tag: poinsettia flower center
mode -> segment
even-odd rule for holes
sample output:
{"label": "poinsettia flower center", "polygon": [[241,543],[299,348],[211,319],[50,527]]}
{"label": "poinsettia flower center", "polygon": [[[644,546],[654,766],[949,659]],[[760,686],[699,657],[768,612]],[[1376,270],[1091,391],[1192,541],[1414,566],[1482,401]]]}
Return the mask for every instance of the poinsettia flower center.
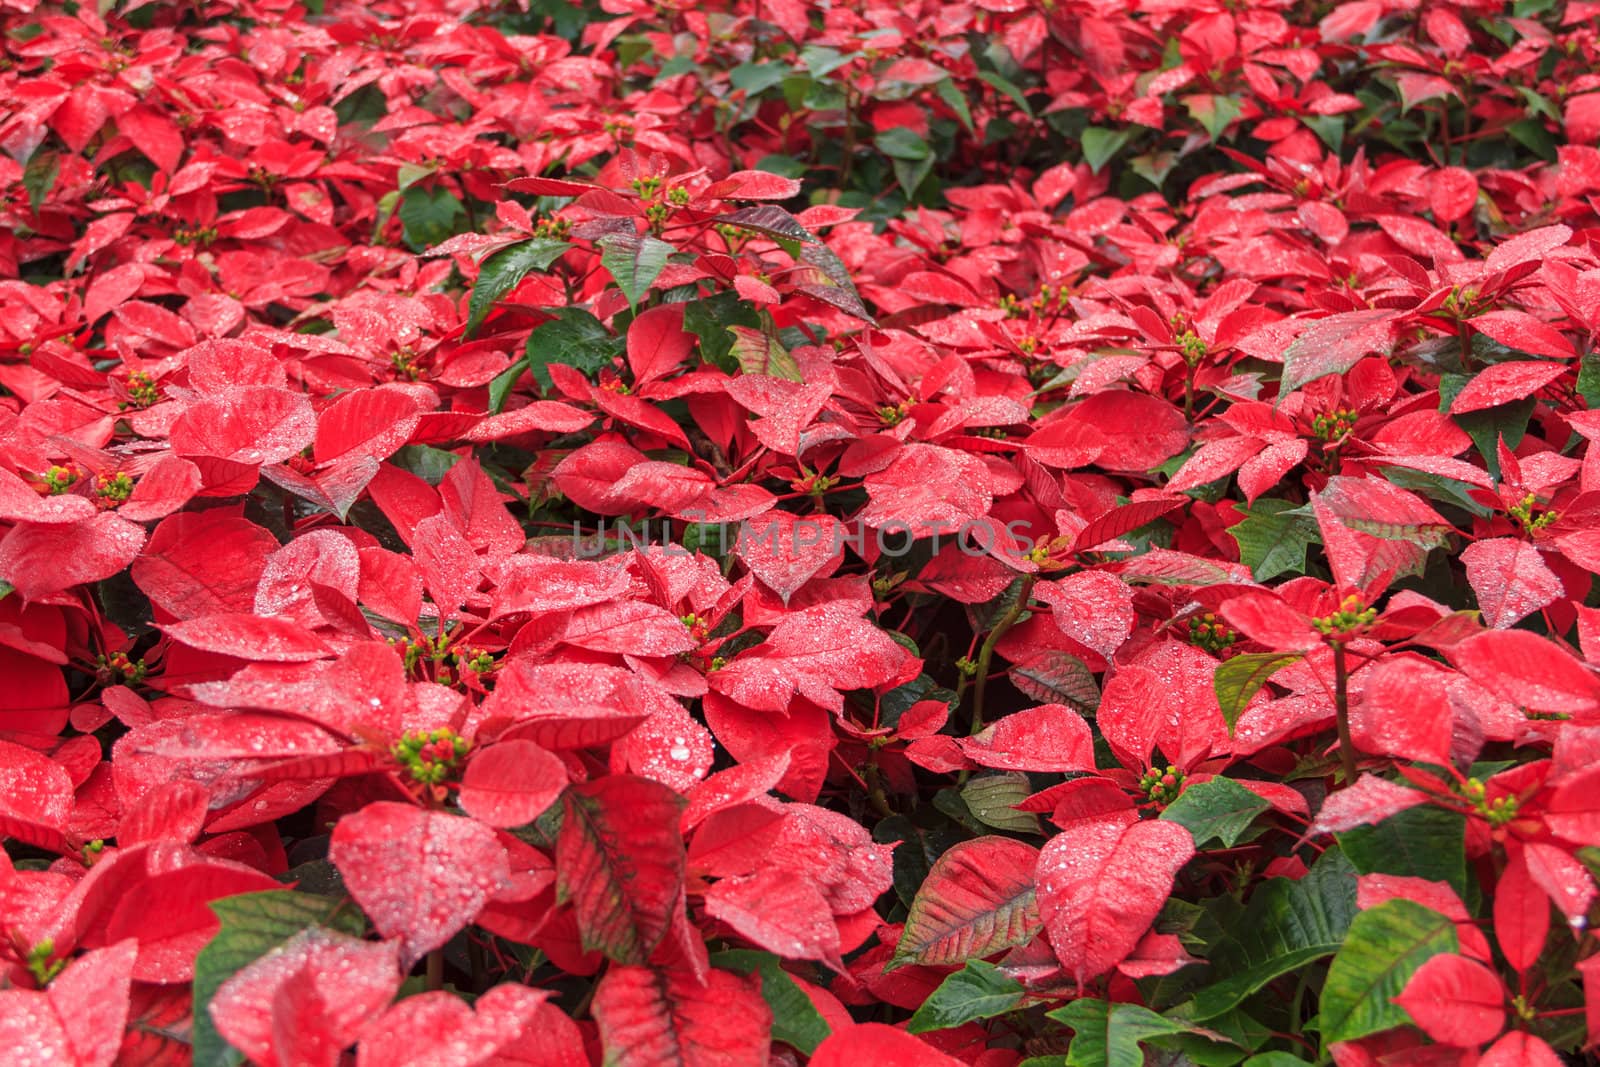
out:
{"label": "poinsettia flower center", "polygon": [[1515,819],[1520,809],[1521,800],[1514,796],[1504,795],[1492,798],[1488,798],[1485,784],[1478,777],[1467,778],[1460,788],[1461,795],[1473,805],[1474,812],[1486,820],[1493,827],[1503,826]]}
{"label": "poinsettia flower center", "polygon": [[114,508],[128,500],[132,494],[134,483],[131,477],[125,472],[120,471],[113,474],[99,474],[95,480],[95,491],[99,506],[106,509]]}
{"label": "poinsettia flower center", "polygon": [[1341,408],[1330,413],[1320,414],[1312,419],[1312,429],[1315,436],[1323,442],[1332,443],[1340,441],[1351,432],[1359,418],[1357,411],[1347,408]]}
{"label": "poinsettia flower center", "polygon": [[148,668],[143,659],[132,659],[125,653],[119,651],[97,657],[96,662],[98,679],[102,686],[139,684],[147,677]]}
{"label": "poinsettia flower center", "polygon": [[1544,529],[1560,519],[1560,512],[1547,509],[1541,511],[1537,506],[1537,497],[1530,492],[1508,507],[1508,513],[1528,534]]}
{"label": "poinsettia flower center", "polygon": [[392,755],[406,770],[413,781],[421,785],[437,785],[454,776],[460,763],[471,749],[471,743],[450,729],[442,727],[431,731],[412,731],[405,734],[392,747]]}
{"label": "poinsettia flower center", "polygon": [[1220,620],[1214,613],[1207,612],[1190,618],[1187,623],[1189,643],[1213,654],[1220,654],[1233,646],[1238,640],[1237,633]]}
{"label": "poinsettia flower center", "polygon": [[82,476],[82,472],[74,464],[52,466],[36,479],[34,489],[42,495],[61,495],[69,492]]}
{"label": "poinsettia flower center", "polygon": [[1186,777],[1182,769],[1171,766],[1152,768],[1141,777],[1138,784],[1147,801],[1162,809],[1175,800],[1184,787]]}
{"label": "poinsettia flower center", "polygon": [[154,405],[159,399],[159,392],[154,377],[145,371],[135,371],[129,372],[126,388],[127,400],[118,405],[124,409],[131,407],[143,409]]}
{"label": "poinsettia flower center", "polygon": [[1349,636],[1362,630],[1373,622],[1377,616],[1376,609],[1365,605],[1360,597],[1352,594],[1344,599],[1339,610],[1324,616],[1310,619],[1310,625],[1325,636]]}

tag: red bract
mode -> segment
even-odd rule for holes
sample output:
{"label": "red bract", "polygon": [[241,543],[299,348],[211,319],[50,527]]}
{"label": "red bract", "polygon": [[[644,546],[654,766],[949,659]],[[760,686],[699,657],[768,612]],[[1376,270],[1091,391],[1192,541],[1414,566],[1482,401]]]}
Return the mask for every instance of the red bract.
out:
{"label": "red bract", "polygon": [[397,992],[401,978],[396,945],[364,942],[312,930],[301,933],[233,975],[217,989],[209,1009],[217,1028],[226,1040],[258,1063],[336,1064],[347,1047]]}
{"label": "red bract", "polygon": [[1443,1044],[1459,1047],[1476,1047],[1496,1036],[1503,1027],[1505,991],[1496,975],[1482,964],[1459,956],[1441,955],[1429,959],[1414,975],[1397,1001],[1428,1035]]}
{"label": "red bract", "polygon": [[1169,892],[1173,875],[1193,856],[1194,847],[1188,830],[1168,823],[1111,821],[1074,826],[1055,836],[1037,858],[1039,912],[1063,968],[1079,985],[1104,973],[1129,954],[1148,928]]}
{"label": "red bract", "polygon": [[0,738],[0,1017],[14,1057],[61,1063],[685,1065],[1132,1063],[1550,1063],[1600,1042],[1593,853],[1600,845],[1600,417],[1600,57],[1590,4],[1237,4],[731,0],[723,4],[217,0],[185,4],[0,0]]}
{"label": "red bract", "polygon": [[403,961],[409,963],[442,944],[474,918],[488,898],[510,881],[505,851],[489,830],[476,822],[393,803],[379,803],[341,820],[329,850],[329,859],[339,867],[352,894],[385,936],[399,939]]}
{"label": "red bract", "polygon": [[18,1062],[69,1063],[86,1067],[108,1067],[116,1061],[128,1016],[130,975],[137,946],[130,940],[83,955],[61,973],[46,992],[15,989],[0,993],[0,1029]]}

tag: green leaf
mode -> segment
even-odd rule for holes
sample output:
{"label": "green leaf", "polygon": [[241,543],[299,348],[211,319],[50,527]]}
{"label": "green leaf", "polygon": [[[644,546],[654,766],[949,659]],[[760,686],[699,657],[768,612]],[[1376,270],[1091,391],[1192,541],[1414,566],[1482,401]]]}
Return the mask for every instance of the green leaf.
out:
{"label": "green leaf", "polygon": [[631,234],[608,234],[597,241],[602,249],[601,263],[630,303],[630,309],[637,310],[638,303],[662,272],[670,256],[675,250],[673,246],[652,236]]}
{"label": "green leaf", "polygon": [[1380,469],[1383,477],[1391,483],[1405,489],[1414,491],[1427,498],[1454,506],[1480,517],[1487,518],[1494,514],[1493,510],[1473,498],[1470,494],[1482,491],[1469,483],[1439,475],[1396,466],[1385,466]]}
{"label": "green leaf", "polygon": [[971,1021],[992,1018],[1015,1009],[1025,997],[1025,990],[1017,981],[1005,974],[996,965],[980,960],[969,960],[961,970],[949,975],[917,1010],[910,1020],[908,1030],[914,1034],[956,1027]]}
{"label": "green leaf", "polygon": [[1088,127],[1082,133],[1081,140],[1085,161],[1096,175],[1130,139],[1133,132],[1131,128],[1114,129],[1097,127]]}
{"label": "green leaf", "polygon": [[1312,1063],[1291,1053],[1278,1051],[1254,1055],[1242,1062],[1241,1067],[1312,1067]]}
{"label": "green leaf", "polygon": [[482,322],[497,301],[516,286],[531,272],[547,270],[571,245],[565,242],[535,239],[494,252],[483,261],[469,300],[469,316],[463,336],[470,336]]}
{"label": "green leaf", "polygon": [[1048,1017],[1071,1028],[1075,1033],[1064,1062],[1070,1067],[1143,1067],[1145,1059],[1140,1043],[1151,1038],[1190,1032],[1190,1025],[1167,1018],[1139,1005],[1083,998],[1048,1013]]}
{"label": "green leaf", "polygon": [[1301,652],[1264,652],[1260,653],[1241,653],[1222,663],[1214,673],[1213,685],[1230,737],[1238,719],[1252,698],[1260,691],[1273,673],[1303,658]]}
{"label": "green leaf", "polygon": [[1445,916],[1406,899],[1392,899],[1360,913],[1351,925],[1346,940],[1331,964],[1321,996],[1318,1022],[1324,1045],[1351,1040],[1409,1023],[1411,1018],[1393,1001],[1421,964],[1434,955],[1458,951],[1459,942],[1454,923]]}
{"label": "green leaf", "polygon": [[570,365],[589,377],[611,363],[623,350],[624,340],[612,336],[607,328],[592,314],[580,308],[565,307],[552,310],[553,319],[535,328],[530,334],[525,347],[527,366],[542,390],[548,391],[553,385],[547,368],[553,364]]}
{"label": "green leaf", "polygon": [[1547,162],[1554,162],[1557,157],[1557,144],[1543,121],[1533,118],[1524,118],[1507,126],[1507,132],[1526,148]]}
{"label": "green leaf", "polygon": [[1039,833],[1038,815],[1015,810],[1014,805],[1019,803],[1034,791],[1024,773],[1013,773],[986,775],[970,779],[962,789],[961,796],[969,811],[983,824],[1000,830],[1022,833]]}
{"label": "green leaf", "polygon": [[979,79],[996,89],[1009,98],[1030,118],[1034,118],[1034,112],[1025,95],[1019,87],[1003,76],[993,71],[980,71],[978,75]]}
{"label": "green leaf", "polygon": [[919,160],[909,160],[896,158],[891,160],[892,168],[897,182],[908,199],[913,197],[933,170],[935,158],[931,155]]}
{"label": "green leaf", "polygon": [[1576,382],[1576,389],[1585,402],[1585,406],[1592,409],[1600,405],[1600,353],[1588,352],[1582,356]]}
{"label": "green leaf", "polygon": [[420,253],[456,234],[458,221],[465,218],[465,211],[459,199],[442,186],[429,189],[414,185],[404,191],[397,211],[403,225],[403,239],[411,251]]}
{"label": "green leaf", "polygon": [[31,211],[36,215],[48,194],[58,179],[61,169],[60,159],[57,152],[46,150],[34,154],[28,161],[23,171],[22,182],[27,195]]}
{"label": "green leaf", "polygon": [[411,162],[401,163],[397,171],[397,187],[400,192],[404,192],[421,181],[437,173],[438,167],[423,165]]}
{"label": "green leaf", "polygon": [[744,63],[729,71],[729,80],[734,88],[742,91],[748,96],[757,95],[780,84],[790,74],[790,69],[785,63]]}
{"label": "green leaf", "polygon": [[1523,86],[1518,86],[1514,88],[1525,102],[1528,114],[1540,116],[1554,123],[1560,124],[1562,120],[1559,108],[1547,97],[1533,89]]}
{"label": "green leaf", "polygon": [[1202,125],[1213,143],[1219,141],[1230,125],[1242,115],[1243,108],[1234,97],[1215,94],[1199,94],[1184,98],[1185,106],[1190,116]]}
{"label": "green leaf", "polygon": [[807,1056],[811,1055],[819,1044],[831,1034],[831,1027],[807,995],[781,966],[781,960],[774,954],[752,950],[729,950],[710,955],[710,962],[714,967],[743,974],[759,972],[761,976],[761,992],[773,1014],[772,1039],[789,1045]]}
{"label": "green leaf", "polygon": [[488,387],[488,412],[495,415],[500,412],[516,383],[527,368],[526,356],[524,355],[491,380]]}
{"label": "green leaf", "polygon": [[397,190],[390,190],[382,195],[378,200],[370,243],[379,243],[380,236],[387,225],[400,201],[401,192]]}
{"label": "green leaf", "polygon": [[787,155],[777,154],[771,154],[761,158],[755,165],[754,169],[777,174],[781,176],[799,179],[804,178],[809,169],[804,162]]}
{"label": "green leaf", "polygon": [[950,77],[945,77],[936,84],[935,90],[941,101],[954,111],[958,119],[969,133],[973,133],[975,129],[969,104],[965,96]]}
{"label": "green leaf", "polygon": [[406,445],[391,456],[389,462],[421,478],[429,484],[437,488],[445,474],[462,458],[454,453],[426,445]]}
{"label": "green leaf", "polygon": [[812,78],[819,79],[849,63],[852,57],[844,55],[836,49],[819,45],[808,45],[800,52],[800,60]]}
{"label": "green leaf", "polygon": [[217,990],[226,979],[307,928],[320,925],[353,936],[362,936],[366,925],[361,913],[342,900],[284,889],[242,894],[211,901],[209,905],[221,922],[221,928],[196,956],[193,989],[192,1057],[195,1067],[230,1067],[243,1062],[243,1056],[229,1046],[217,1031],[207,1009]]}
{"label": "green leaf", "polygon": [[1423,804],[1392,815],[1376,825],[1356,827],[1337,836],[1341,848],[1361,874],[1386,873],[1448,882],[1464,898],[1467,891],[1465,848],[1465,815],[1438,807]]}
{"label": "green leaf", "polygon": [[875,144],[879,151],[892,158],[907,160],[922,160],[930,157],[931,151],[926,141],[914,131],[905,127],[891,127],[876,136]]}
{"label": "green leaf", "polygon": [[796,360],[776,339],[761,331],[740,326],[729,326],[726,331],[734,337],[731,352],[741,372],[748,374],[766,375],[800,383],[802,377]]}
{"label": "green leaf", "polygon": [[1270,804],[1248,789],[1225,777],[1216,777],[1184,789],[1177,799],[1162,813],[1161,818],[1184,826],[1190,830],[1197,847],[1214,838],[1225,848],[1233,848],[1257,816],[1270,808]]}
{"label": "green leaf", "polygon": [[1288,501],[1262,499],[1253,504],[1244,520],[1229,527],[1227,532],[1239,544],[1240,561],[1250,568],[1255,579],[1264,582],[1285,573],[1303,575],[1306,569],[1306,552],[1309,545],[1321,543],[1320,531],[1308,507],[1295,507]]}
{"label": "green leaf", "polygon": [[735,373],[740,369],[740,363],[733,354],[734,336],[730,329],[736,326],[758,331],[762,324],[761,314],[734,291],[726,291],[705,298],[688,302],[684,306],[684,329],[699,338],[699,350],[704,361],[730,374]]}
{"label": "green leaf", "polygon": [[1214,980],[1196,994],[1192,1002],[1183,1006],[1184,1016],[1203,1022],[1225,1014],[1274,979],[1337,952],[1356,914],[1356,870],[1337,848],[1327,850],[1301,879],[1273,878],[1255,888],[1241,915],[1225,923],[1225,935],[1207,951]]}
{"label": "green leaf", "polygon": [[1041,703],[1064,703],[1084,713],[1093,713],[1100,701],[1100,689],[1094,675],[1082,661],[1066,652],[1049,650],[1009,670],[1008,674],[1014,686],[1025,695]]}
{"label": "green leaf", "polygon": [[1343,117],[1332,115],[1325,116],[1302,114],[1299,119],[1321,139],[1332,152],[1341,153],[1346,130],[1346,123]]}

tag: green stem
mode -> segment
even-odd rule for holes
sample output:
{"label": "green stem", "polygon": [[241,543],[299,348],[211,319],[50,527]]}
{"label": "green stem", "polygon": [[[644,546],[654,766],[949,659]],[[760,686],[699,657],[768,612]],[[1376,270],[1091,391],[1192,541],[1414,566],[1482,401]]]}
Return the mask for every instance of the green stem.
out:
{"label": "green stem", "polygon": [[1345,786],[1355,783],[1357,773],[1356,754],[1349,719],[1348,673],[1344,643],[1335,640],[1331,645],[1334,659],[1336,719],[1340,757]]}
{"label": "green stem", "polygon": [[1026,611],[1037,576],[1030,574],[1024,576],[1016,601],[990,631],[981,648],[976,662],[973,686],[973,711],[970,734],[975,735],[981,732],[984,726],[986,685],[994,649],[999,640],[1020,618]]}

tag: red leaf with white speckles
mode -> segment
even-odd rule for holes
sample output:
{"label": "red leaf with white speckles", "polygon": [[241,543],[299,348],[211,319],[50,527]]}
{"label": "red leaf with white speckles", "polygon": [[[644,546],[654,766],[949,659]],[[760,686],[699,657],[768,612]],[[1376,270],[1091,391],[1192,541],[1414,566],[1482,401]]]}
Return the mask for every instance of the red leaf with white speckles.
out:
{"label": "red leaf with white speckles", "polygon": [[0,739],[0,835],[60,851],[65,844],[62,836],[73,802],[73,786],[67,772],[51,759],[31,749]]}
{"label": "red leaf with white speckles", "polygon": [[269,386],[244,386],[211,396],[187,408],[172,426],[170,437],[173,449],[179,456],[216,458],[253,466],[280,462],[294,455],[313,441],[317,421],[307,395]]}
{"label": "red leaf with white speckles", "polygon": [[1402,811],[1426,802],[1428,795],[1369,773],[1357,779],[1355,783],[1331,794],[1318,814],[1312,830],[1322,833],[1342,832],[1358,826],[1376,824]]}
{"label": "red leaf with white speckles", "polygon": [[1496,364],[1481,371],[1456,395],[1450,406],[1451,415],[1460,415],[1482,410],[1519,400],[1534,395],[1537,391],[1563,375],[1567,370],[1566,365],[1558,363],[1522,361]]}
{"label": "red leaf with white speckles", "polygon": [[1176,823],[1148,820],[1125,825],[1120,822],[1093,822],[1071,825],[1049,841],[1039,856],[1037,867],[1038,905],[1053,947],[1064,968],[1080,983],[1109,971],[1135,948],[1164,904],[1176,874],[1195,852],[1191,832]]}
{"label": "red leaf with white speckles", "polygon": [[1463,641],[1451,650],[1451,658],[1464,673],[1493,693],[1517,704],[1538,711],[1571,713],[1591,710],[1600,705],[1600,681],[1571,654],[1551,640],[1526,631],[1507,630],[1483,633]]}
{"label": "red leaf with white speckles", "polygon": [[0,579],[10,583],[25,599],[35,599],[79,585],[107,579],[129,565],[138,555],[146,540],[143,528],[108,512],[85,521],[66,524],[19,523],[0,539]]}
{"label": "red leaf with white speckles", "polygon": [[1403,991],[1395,1000],[1430,1037],[1444,1044],[1461,1048],[1475,1048],[1496,1036],[1504,1028],[1506,991],[1498,976],[1483,964],[1459,955],[1447,953],[1430,957],[1409,979]]}
{"label": "red leaf with white speckles", "polygon": [[1362,309],[1337,313],[1314,321],[1303,330],[1285,352],[1282,390],[1287,393],[1328,375],[1343,374],[1370,353],[1387,354],[1394,346],[1399,327],[1400,314],[1384,309]]}
{"label": "red leaf with white speckles", "polygon": [[785,603],[811,578],[831,573],[843,558],[842,526],[833,516],[822,514],[801,517],[785,511],[775,510],[745,522],[740,529],[736,550],[739,558],[761,582],[776,593]]}
{"label": "red leaf with white speckles", "polygon": [[531,822],[555,802],[568,783],[566,766],[558,757],[531,741],[513,740],[490,746],[473,755],[463,776],[459,797],[462,808],[487,825],[497,827],[515,827]]}
{"label": "red leaf with white speckles", "polygon": [[1564,1062],[1555,1052],[1546,1041],[1526,1031],[1514,1030],[1503,1035],[1487,1050],[1477,1062],[1477,1067],[1564,1067]]}
{"label": "red leaf with white speckles", "polygon": [[534,1021],[550,993],[510,983],[494,986],[469,1006],[457,995],[442,991],[428,991],[399,1001],[371,1023],[357,1051],[356,1067],[475,1067],[520,1036]]}
{"label": "red leaf with white speckles", "polygon": [[754,945],[788,959],[823,961],[841,971],[839,931],[823,895],[808,881],[784,871],[768,868],[748,876],[720,879],[705,895],[707,914],[726,923]]}
{"label": "red leaf with white speckles", "polygon": [[863,1064],[870,1064],[874,1067],[956,1067],[963,1062],[939,1051],[927,1042],[903,1030],[881,1023],[854,1023],[837,1029],[819,1045],[810,1063],[812,1067],[858,1067]]}
{"label": "red leaf with white speckles", "polygon": [[169,624],[163,629],[171,639],[191,647],[243,659],[265,662],[301,662],[327,657],[331,652],[323,642],[300,626],[288,620],[242,613],[208,616]]}
{"label": "red leaf with white speckles", "polygon": [[131,939],[77,958],[43,991],[8,989],[0,992],[0,1038],[10,1063],[34,1065],[60,1064],[75,1067],[110,1067],[117,1059],[129,1010],[130,980],[137,946]]}
{"label": "red leaf with white speckles", "polygon": [[420,420],[420,412],[415,401],[404,393],[390,389],[368,389],[346,393],[325,410],[318,419],[313,447],[313,459],[319,464],[326,464],[338,459],[360,456],[384,459],[405,443]]}
{"label": "red leaf with white speckles", "polygon": [[708,678],[713,688],[751,708],[784,713],[796,693],[825,708],[842,708],[841,690],[873,688],[898,680],[913,659],[906,650],[876,626],[842,608],[795,613],[781,619],[766,642],[738,656]]}
{"label": "red leaf with white speckles", "polygon": [[1468,580],[1477,596],[1485,621],[1494,628],[1503,629],[1554,602],[1563,592],[1562,582],[1546,564],[1537,548],[1528,542],[1517,538],[1496,538],[1474,543],[1460,554]]}
{"label": "red leaf with white speckles", "polygon": [[1131,633],[1135,619],[1132,593],[1126,584],[1112,575],[1096,571],[1085,571],[1059,580],[1037,583],[1034,595],[1051,607],[1058,627],[1066,634],[1103,656],[1111,657]]}
{"label": "red leaf with white speckles", "polygon": [[985,767],[1038,772],[1093,771],[1095,767],[1093,736],[1085,719],[1066,705],[1047,704],[1014,712],[998,720],[973,737],[959,739],[958,743],[967,758]]}
{"label": "red leaf with white speckles", "polygon": [[510,881],[509,857],[492,830],[471,819],[393,802],[378,802],[342,818],[333,831],[328,857],[339,869],[351,893],[384,937],[398,939],[405,966],[439,947],[474,919],[488,898]]}
{"label": "red leaf with white speckles", "polygon": [[363,1026],[394,997],[402,981],[397,944],[356,940],[312,927],[233,974],[217,990],[208,1008],[220,1034],[258,1064],[295,1064],[299,1067],[335,1067],[344,1049],[354,1043]]}

